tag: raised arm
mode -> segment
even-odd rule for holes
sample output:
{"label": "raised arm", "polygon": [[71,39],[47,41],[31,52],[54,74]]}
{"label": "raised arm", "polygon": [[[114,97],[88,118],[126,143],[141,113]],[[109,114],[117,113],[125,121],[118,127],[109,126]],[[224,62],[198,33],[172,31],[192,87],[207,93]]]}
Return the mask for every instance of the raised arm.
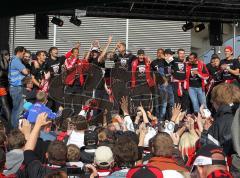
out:
{"label": "raised arm", "polygon": [[25,150],[34,150],[36,145],[37,140],[42,126],[44,126],[50,123],[51,123],[51,121],[47,121],[47,115],[48,117],[47,113],[42,113],[38,115],[35,125],[29,137],[25,146]]}
{"label": "raised arm", "polygon": [[101,63],[104,61],[104,56],[105,56],[109,46],[111,44],[112,40],[112,36],[110,35],[108,39],[107,45],[106,46],[102,52],[98,59],[98,62]]}

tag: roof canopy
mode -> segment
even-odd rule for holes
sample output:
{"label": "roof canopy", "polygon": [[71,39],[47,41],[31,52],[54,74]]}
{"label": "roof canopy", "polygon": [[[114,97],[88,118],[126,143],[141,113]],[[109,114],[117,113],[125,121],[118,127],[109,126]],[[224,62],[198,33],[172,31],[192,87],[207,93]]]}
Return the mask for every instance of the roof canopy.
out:
{"label": "roof canopy", "polygon": [[34,13],[59,14],[62,15],[74,15],[74,9],[79,9],[86,10],[86,16],[106,17],[131,18],[152,19],[171,20],[204,21],[219,20],[225,22],[232,22],[240,20],[240,0],[117,0],[48,0],[33,0],[31,1],[24,0],[20,1],[5,1],[6,5],[0,7],[0,16],[13,16]]}

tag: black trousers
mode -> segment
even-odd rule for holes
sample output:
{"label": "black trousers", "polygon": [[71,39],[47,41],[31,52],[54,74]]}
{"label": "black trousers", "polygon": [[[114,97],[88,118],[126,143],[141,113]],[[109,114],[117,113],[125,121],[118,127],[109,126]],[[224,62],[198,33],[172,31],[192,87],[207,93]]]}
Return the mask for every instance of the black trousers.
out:
{"label": "black trousers", "polygon": [[0,98],[1,106],[1,110],[3,117],[3,119],[2,120],[8,132],[10,130],[11,126],[11,114],[10,105],[9,101],[10,99],[8,95],[4,95],[6,96],[1,96]]}
{"label": "black trousers", "polygon": [[174,95],[174,102],[176,103],[180,103],[182,108],[182,111],[187,111],[188,114],[190,111],[190,100],[188,92],[189,91],[183,88],[183,83],[181,84],[182,86],[182,96],[178,96],[178,83],[176,82],[174,82],[172,83]]}

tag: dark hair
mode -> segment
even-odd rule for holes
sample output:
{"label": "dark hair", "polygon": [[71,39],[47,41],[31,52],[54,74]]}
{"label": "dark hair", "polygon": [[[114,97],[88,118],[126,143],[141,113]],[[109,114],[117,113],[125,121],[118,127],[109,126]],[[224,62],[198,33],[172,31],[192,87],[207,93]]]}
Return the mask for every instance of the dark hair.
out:
{"label": "dark hair", "polygon": [[22,46],[17,46],[14,51],[15,56],[18,52],[23,52],[27,50]]}
{"label": "dark hair", "polygon": [[185,53],[185,50],[181,48],[177,50],[177,53],[181,52],[179,51],[184,51]]}
{"label": "dark hair", "polygon": [[5,147],[5,143],[7,140],[7,138],[5,134],[6,133],[0,132],[0,148],[1,148],[5,151],[6,151]]}
{"label": "dark hair", "polygon": [[19,149],[23,147],[24,147],[24,146],[26,142],[25,136],[24,135],[19,129],[15,129],[11,131],[10,132],[8,136],[8,146],[10,150],[15,149]]}
{"label": "dark hair", "polygon": [[213,54],[211,57],[211,61],[213,59],[219,59],[220,60],[219,56],[217,54]]}
{"label": "dark hair", "polygon": [[60,141],[54,140],[56,141],[51,142],[48,147],[47,151],[48,155],[48,162],[52,164],[59,165],[65,165],[67,158],[67,148],[65,144],[66,143],[64,143]]}
{"label": "dark hair", "polygon": [[43,50],[40,50],[36,52],[36,56],[38,56],[42,54],[43,52],[46,56],[47,54],[47,52]]}
{"label": "dark hair", "polygon": [[31,51],[27,50],[24,52],[30,54],[31,57]]}
{"label": "dark hair", "polygon": [[78,48],[72,48],[71,53],[72,53],[76,50],[80,51],[79,50]]}
{"label": "dark hair", "polygon": [[86,117],[84,117],[80,115],[76,116],[71,119],[71,122],[75,128],[75,129],[81,131],[79,130],[84,130],[88,129],[88,124],[85,118]]}
{"label": "dark hair", "polygon": [[4,122],[0,120],[0,132],[6,133],[5,132],[6,128],[5,127]]}
{"label": "dark hair", "polygon": [[3,57],[5,55],[9,55],[9,51],[4,49],[0,51],[1,56]]}
{"label": "dark hair", "polygon": [[29,82],[32,81],[32,78],[28,76],[26,76],[22,81],[24,87],[26,87]]}
{"label": "dark hair", "polygon": [[0,149],[0,172],[2,173],[4,169],[6,160],[6,155],[4,151],[5,150]]}
{"label": "dark hair", "polygon": [[198,54],[195,52],[191,52],[189,55],[189,56],[193,55],[195,59],[196,58],[198,57]]}
{"label": "dark hair", "polygon": [[58,48],[56,47],[50,47],[49,51],[48,52],[49,56],[50,54],[53,50],[58,50]]}
{"label": "dark hair", "polygon": [[123,166],[132,167],[137,159],[138,159],[138,147],[136,143],[132,140],[129,138],[125,136],[119,138],[118,139],[115,144],[113,148],[114,159],[118,166]]}

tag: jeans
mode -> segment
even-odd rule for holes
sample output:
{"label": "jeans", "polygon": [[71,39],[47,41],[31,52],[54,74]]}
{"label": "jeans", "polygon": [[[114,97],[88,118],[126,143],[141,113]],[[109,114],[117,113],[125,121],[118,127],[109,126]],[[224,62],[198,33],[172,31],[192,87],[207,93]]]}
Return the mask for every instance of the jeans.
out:
{"label": "jeans", "polygon": [[18,123],[20,115],[23,111],[23,105],[24,101],[23,96],[23,88],[20,86],[16,87],[10,87],[10,95],[12,99],[13,104],[11,118],[11,122],[13,127],[16,128],[18,127]]}
{"label": "jeans", "polygon": [[198,113],[200,108],[200,105],[204,105],[207,106],[206,103],[206,99],[205,92],[201,89],[203,88],[199,88],[191,87],[189,89],[189,94],[193,107],[195,113]]}
{"label": "jeans", "polygon": [[[168,104],[170,109],[171,110],[174,105],[174,97],[172,84],[168,84],[167,86],[161,85],[159,86],[159,90],[162,95],[163,95],[162,100],[160,104],[160,109],[159,120],[164,120],[164,116],[165,116],[167,109]],[[169,117],[171,117],[171,113],[169,113]]]}

